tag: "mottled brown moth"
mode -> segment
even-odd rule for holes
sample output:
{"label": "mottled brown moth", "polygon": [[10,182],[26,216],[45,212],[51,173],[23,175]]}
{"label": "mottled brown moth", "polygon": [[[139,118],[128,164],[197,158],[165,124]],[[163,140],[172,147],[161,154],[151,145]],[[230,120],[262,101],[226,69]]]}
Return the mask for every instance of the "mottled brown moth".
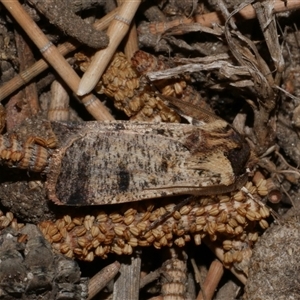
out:
{"label": "mottled brown moth", "polygon": [[[50,128],[54,132],[45,139],[36,137],[25,140],[23,146],[16,142],[16,134],[7,138],[3,137],[0,141],[0,158],[11,166],[37,171],[43,171],[46,175],[46,185],[49,198],[57,204],[72,205],[97,205],[121,203],[181,194],[194,195],[201,195],[218,194],[231,191],[241,186],[246,178],[246,167],[250,153],[248,145],[240,135],[225,121],[208,114],[205,122],[192,119],[192,124],[131,122],[123,121],[71,123],[64,123],[44,121],[44,127]],[[58,139],[57,150],[47,150],[48,140],[53,146],[54,136]],[[18,155],[13,154],[16,148]],[[39,152],[44,155],[39,158]]]}

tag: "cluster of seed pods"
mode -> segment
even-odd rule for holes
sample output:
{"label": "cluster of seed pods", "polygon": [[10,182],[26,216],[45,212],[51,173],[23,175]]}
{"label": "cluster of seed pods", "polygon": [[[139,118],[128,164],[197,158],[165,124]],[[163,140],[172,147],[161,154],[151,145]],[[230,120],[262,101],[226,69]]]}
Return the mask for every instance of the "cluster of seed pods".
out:
{"label": "cluster of seed pods", "polygon": [[[70,257],[74,257],[91,262],[96,256],[104,258],[110,253],[130,255],[137,246],[143,247],[151,245],[158,249],[175,244],[180,247],[193,240],[196,245],[200,245],[203,239],[208,238],[212,241],[220,242],[225,252],[224,263],[229,264],[241,261],[243,256],[241,251],[245,243],[253,243],[258,239],[260,228],[265,229],[269,226],[266,219],[271,215],[267,207],[260,201],[261,197],[267,195],[266,180],[262,179],[254,185],[250,180],[246,185],[247,192],[239,191],[226,194],[206,197],[202,196],[174,211],[175,203],[170,199],[166,200],[166,204],[144,201],[137,202],[135,207],[129,204],[119,212],[113,211],[109,212],[101,210],[92,215],[78,216],[67,215],[55,221],[45,221],[39,224],[40,229],[48,241],[59,251]],[[165,214],[170,212],[170,215],[164,219]],[[163,220],[157,224],[158,219]]]}

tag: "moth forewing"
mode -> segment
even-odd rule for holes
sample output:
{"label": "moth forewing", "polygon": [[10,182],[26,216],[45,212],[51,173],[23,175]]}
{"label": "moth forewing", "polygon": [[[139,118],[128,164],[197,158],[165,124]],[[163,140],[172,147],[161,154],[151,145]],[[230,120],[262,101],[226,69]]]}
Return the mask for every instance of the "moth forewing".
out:
{"label": "moth forewing", "polygon": [[199,195],[223,193],[235,189],[238,181],[245,171],[245,165],[248,159],[243,143],[240,137],[224,128],[224,123],[219,122],[218,126],[212,127],[207,124],[197,126],[186,124],[175,124],[114,121],[112,122],[88,122],[84,125],[75,126],[77,131],[67,139],[53,154],[50,161],[47,177],[47,188],[49,198],[58,204],[73,205],[96,205],[120,203],[180,194],[195,194]]}

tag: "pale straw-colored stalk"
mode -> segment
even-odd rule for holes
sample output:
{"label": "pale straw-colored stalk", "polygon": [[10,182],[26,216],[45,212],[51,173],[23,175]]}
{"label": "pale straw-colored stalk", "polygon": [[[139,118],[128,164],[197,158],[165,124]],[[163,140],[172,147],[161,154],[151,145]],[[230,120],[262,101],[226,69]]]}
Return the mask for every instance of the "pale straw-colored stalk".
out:
{"label": "pale straw-colored stalk", "polygon": [[126,42],[124,48],[124,52],[129,62],[130,61],[133,56],[135,52],[139,50],[138,45],[138,41],[136,25],[133,22],[130,27],[130,29],[126,37]]}
{"label": "pale straw-colored stalk", "polygon": [[210,300],[212,299],[216,289],[224,273],[224,269],[223,265],[220,261],[216,260],[214,260],[211,264],[209,269],[205,280],[202,287],[203,291],[200,291],[196,300]]}
{"label": "pale straw-colored stalk", "polygon": [[64,87],[59,81],[56,80],[52,82],[51,89],[51,98],[48,111],[48,120],[53,121],[68,121],[69,119],[69,95],[65,88]]}
{"label": "pale straw-colored stalk", "polygon": [[[139,50],[138,43],[138,39],[136,25],[134,21],[132,21],[128,32],[124,40],[124,52],[126,56],[128,61],[131,61],[131,59],[133,56],[135,52]],[[119,0],[117,1],[119,6],[123,4],[125,0]]]}
{"label": "pale straw-colored stalk", "polygon": [[107,31],[110,41],[108,47],[97,52],[94,56],[92,60],[90,65],[87,70],[84,74],[80,82],[78,87],[77,94],[81,96],[91,92],[96,85],[99,81],[102,75],[110,61],[120,43],[128,31],[131,22],[138,8],[141,1],[139,0],[125,0],[120,8],[118,13],[115,18],[111,23]]}

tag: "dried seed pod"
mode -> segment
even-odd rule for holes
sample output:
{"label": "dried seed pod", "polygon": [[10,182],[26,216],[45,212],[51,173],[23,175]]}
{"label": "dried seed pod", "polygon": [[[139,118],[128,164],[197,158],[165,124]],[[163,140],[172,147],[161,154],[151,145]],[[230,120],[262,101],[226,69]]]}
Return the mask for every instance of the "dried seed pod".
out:
{"label": "dried seed pod", "polygon": [[[191,85],[188,85],[189,78],[182,76],[175,79],[173,78],[164,80],[160,80],[155,82],[155,86],[159,89],[163,96],[172,96],[176,98],[180,98],[181,102],[209,110],[210,108],[201,96],[199,92],[194,89]],[[132,64],[139,74],[143,76],[152,71],[157,71],[167,69],[175,66],[173,62],[164,60],[161,58],[150,54],[143,51],[139,50],[134,55],[132,59]]]}
{"label": "dried seed pod", "polygon": [[209,215],[213,216],[217,216],[220,212],[219,208],[218,207],[214,207],[209,211]]}
{"label": "dried seed pod", "polygon": [[187,269],[186,261],[184,259],[180,259],[174,255],[171,258],[165,261],[162,267],[163,272],[161,292],[164,299],[170,299],[172,298],[180,300],[187,299],[186,295]]}
{"label": "dried seed pod", "polygon": [[263,219],[259,221],[259,225],[260,225],[263,230],[264,228],[264,230],[268,228],[269,226],[268,222],[265,220]]}
{"label": "dried seed pod", "polygon": [[[81,216],[67,216],[53,223],[49,221],[43,222],[39,225],[43,233],[49,240],[54,248],[65,253],[70,257],[76,257],[83,260],[88,260],[97,256],[106,257],[108,253],[127,254],[132,253],[135,247],[152,245],[158,249],[175,244],[181,247],[192,239],[199,245],[204,237],[208,237],[212,241],[220,240],[223,244],[223,249],[229,251],[233,246],[233,240],[255,242],[259,235],[254,229],[256,224],[263,229],[267,227],[266,219],[269,215],[268,209],[258,203],[259,195],[244,194],[243,201],[240,196],[235,196],[239,191],[226,194],[223,199],[228,198],[221,204],[219,195],[203,196],[180,209],[185,214],[176,211],[152,228],[151,226],[157,218],[176,206],[169,200],[161,206],[157,201],[136,205],[134,209],[123,209],[124,213],[120,212],[113,212],[109,213],[97,212],[93,215]],[[224,263],[228,266],[232,262],[240,261],[240,254],[233,252],[225,257]],[[66,229],[65,233],[61,234],[63,225]],[[55,235],[54,241],[49,232]],[[251,227],[251,233],[246,232]],[[235,250],[241,251],[242,247]],[[59,231],[59,236],[55,236]]]}
{"label": "dried seed pod", "polygon": [[31,136],[23,145],[14,134],[7,136],[0,136],[0,160],[5,164],[12,167],[23,169],[27,169],[31,171],[38,172],[44,171],[48,163],[49,155],[49,151],[45,147],[40,145],[42,143],[40,139],[37,139]]}
{"label": "dried seed pod", "polygon": [[[171,109],[165,105],[161,99],[157,98],[147,82],[140,80],[139,75],[123,53],[120,52],[115,54],[111,62],[96,88],[97,93],[105,93],[108,97],[113,98],[115,107],[123,111],[134,120],[153,121],[178,122],[180,119],[179,115]],[[83,71],[87,70],[90,60],[89,56],[82,53],[77,53],[75,56],[80,63],[80,66]]]}
{"label": "dried seed pod", "polygon": [[[160,98],[156,96],[149,84],[142,75],[149,71],[161,70],[170,67],[170,65],[154,56],[142,51],[137,51],[132,60],[132,64],[128,61],[123,53],[116,53],[101,80],[96,87],[97,93],[105,93],[108,97],[113,98],[115,107],[125,112],[133,120],[154,121],[177,122],[181,119],[174,110],[169,108]],[[192,86],[187,85],[186,78],[177,79],[162,80],[155,83],[163,96],[172,96],[180,98],[184,102],[208,109],[207,105],[198,92]],[[74,54],[82,70],[86,70],[91,60],[88,54],[81,53]]]}

